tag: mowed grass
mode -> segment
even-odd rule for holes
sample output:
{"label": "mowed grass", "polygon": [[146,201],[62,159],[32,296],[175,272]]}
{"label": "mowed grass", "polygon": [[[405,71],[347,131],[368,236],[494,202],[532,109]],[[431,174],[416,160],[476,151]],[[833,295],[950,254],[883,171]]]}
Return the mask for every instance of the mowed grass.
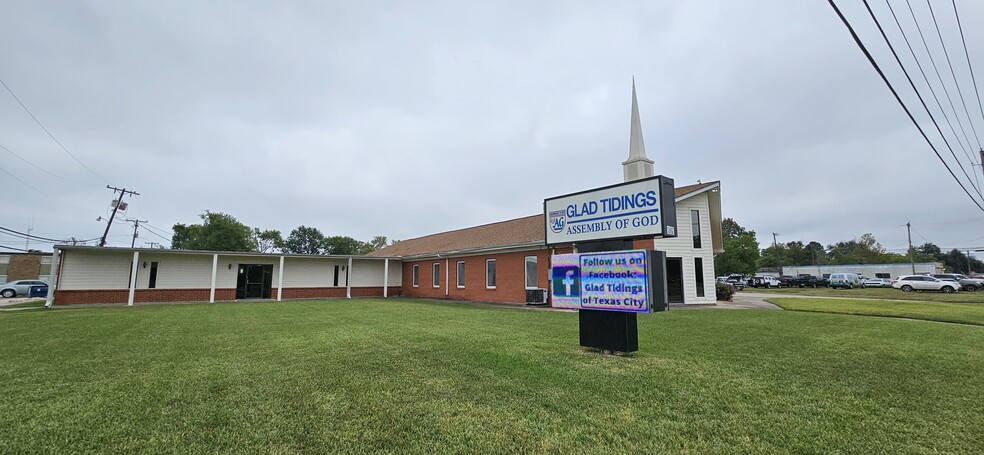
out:
{"label": "mowed grass", "polygon": [[900,317],[945,322],[984,325],[984,305],[974,304],[924,302],[885,301],[817,298],[769,298],[768,301],[788,310],[879,316]]}
{"label": "mowed grass", "polygon": [[778,296],[787,295],[794,295],[828,297],[832,297],[848,299],[862,298],[877,299],[966,303],[984,303],[984,291],[946,293],[925,291],[921,292],[905,292],[892,288],[860,288],[850,289],[812,288],[797,288],[764,289],[748,288],[741,292],[774,294]]}
{"label": "mowed grass", "polygon": [[713,310],[679,311],[639,316],[640,353],[624,357],[603,356],[579,349],[577,314],[408,300],[376,300],[263,303],[36,310],[0,313],[0,453],[267,452],[431,452],[726,453],[746,452],[874,453],[978,453],[984,450],[984,327],[909,320],[800,312]]}
{"label": "mowed grass", "polygon": [[37,300],[31,300],[14,304],[0,306],[0,310],[8,309],[31,308],[39,308],[43,307],[46,302],[44,299],[39,299]]}

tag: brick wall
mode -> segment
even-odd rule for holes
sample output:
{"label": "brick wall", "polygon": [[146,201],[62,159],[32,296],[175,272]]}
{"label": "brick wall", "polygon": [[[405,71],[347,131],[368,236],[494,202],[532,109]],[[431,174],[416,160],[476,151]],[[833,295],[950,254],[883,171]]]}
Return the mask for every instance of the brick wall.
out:
{"label": "brick wall", "polygon": [[7,265],[7,281],[30,279],[38,280],[41,261],[41,255],[37,254],[12,254]]}
{"label": "brick wall", "polygon": [[[404,260],[403,265],[403,296],[415,297],[525,304],[525,256],[536,256],[538,280],[535,287],[548,289],[549,255],[548,249],[521,252],[490,254],[462,257],[416,261]],[[496,286],[493,290],[486,287],[486,263],[488,259],[496,259]],[[457,288],[457,264],[460,260],[465,262],[464,288]],[[419,287],[412,287],[412,269],[415,264],[419,266]],[[433,287],[433,265],[436,261],[440,266],[438,279],[439,287]],[[446,289],[446,277],[449,285]]]}

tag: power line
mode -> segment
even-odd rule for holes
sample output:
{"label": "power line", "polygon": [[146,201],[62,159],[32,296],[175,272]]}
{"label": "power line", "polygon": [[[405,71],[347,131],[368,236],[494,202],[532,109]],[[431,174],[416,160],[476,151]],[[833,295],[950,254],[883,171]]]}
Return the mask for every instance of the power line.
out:
{"label": "power line", "polygon": [[0,231],[5,231],[9,233],[18,235],[22,238],[28,238],[32,240],[38,240],[47,241],[60,242],[64,240],[44,237],[34,235],[21,232],[4,227],[0,227]]}
{"label": "power line", "polygon": [[944,54],[950,70],[952,78],[957,89],[959,97],[962,103],[969,122],[976,139],[979,147],[981,146],[980,139],[972,122],[959,83],[956,78],[956,76],[943,39],[935,13],[929,0],[926,1],[929,8]]}
{"label": "power line", "polygon": [[0,144],[0,149],[2,149],[9,153],[15,157],[37,169],[47,174],[74,184],[84,185],[80,183],[61,176],[53,173],[45,169],[22,157],[8,148]]}
{"label": "power line", "polygon": [[80,165],[102,181],[108,183],[108,181],[97,173],[87,166],[66,148],[40,121],[26,106],[16,95],[4,81],[0,78],[0,83],[10,94],[17,102],[49,137],[67,154],[75,160]]}
{"label": "power line", "polygon": [[[910,2],[910,0],[906,0],[906,3],[916,27],[927,54],[947,99],[953,113],[968,145],[971,145],[969,138],[956,110],[951,97],[933,56],[933,52],[929,48],[924,34]],[[959,143],[959,135],[957,139]],[[889,3],[890,10],[892,9]]]}
{"label": "power line", "polygon": [[[833,0],[827,0],[849,31],[855,41],[870,63],[882,79],[914,125],[934,152],[938,158],[944,165],[954,179],[980,210],[984,211],[984,207],[970,193],[945,161],[942,156],[928,137],[911,112],[905,104],[880,67],[871,55],[867,48],[860,39],[853,27],[836,5]],[[865,0],[865,5],[868,6],[867,0]]]}
{"label": "power line", "polygon": [[0,245],[0,248],[19,251],[24,252],[29,252],[29,250],[15,247],[12,247],[4,245]]}
{"label": "power line", "polygon": [[[955,0],[952,0],[953,9],[961,38],[969,71],[970,73],[982,118],[984,121],[984,103],[982,103],[975,77],[973,71],[973,67],[971,63],[962,26],[956,6]],[[984,150],[984,146],[980,149]]]}
{"label": "power line", "polygon": [[[943,106],[919,59],[915,53],[910,41],[895,12],[889,0],[885,0],[887,6],[893,18],[908,49],[919,70],[944,118],[950,129],[964,153],[969,156],[967,148],[963,144]],[[932,63],[942,87],[946,91],[945,83],[944,84],[924,38],[923,37],[922,41]],[[922,37],[921,29],[913,13],[913,17],[916,26],[920,33],[920,37]],[[950,104],[953,109],[952,100]],[[968,146],[970,145],[968,138]],[[954,116],[956,114],[954,109]]]}

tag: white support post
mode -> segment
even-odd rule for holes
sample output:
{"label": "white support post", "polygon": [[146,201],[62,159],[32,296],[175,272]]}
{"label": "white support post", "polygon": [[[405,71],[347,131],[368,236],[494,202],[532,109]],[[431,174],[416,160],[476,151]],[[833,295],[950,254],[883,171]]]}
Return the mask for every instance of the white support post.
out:
{"label": "white support post", "polygon": [[135,293],[137,273],[139,265],[139,251],[134,251],[131,270],[130,283],[127,306],[133,306]]}
{"label": "white support post", "polygon": [[386,298],[388,297],[388,278],[389,264],[389,260],[387,257],[384,262],[383,297]]}
{"label": "white support post", "polygon": [[210,296],[209,303],[215,303],[216,278],[217,274],[218,258],[218,254],[213,254],[213,260],[211,278],[210,292]]}
{"label": "white support post", "polygon": [[353,264],[353,259],[349,256],[348,261],[346,277],[346,297],[351,299],[351,281],[354,276],[352,268]]}
{"label": "white support post", "polygon": [[50,273],[49,274],[49,281],[48,292],[46,298],[45,308],[50,308],[53,304],[54,295],[57,283],[58,275],[58,268],[60,264],[61,256],[61,250],[56,247],[54,249]]}
{"label": "white support post", "polygon": [[278,284],[277,302],[283,301],[282,300],[283,277],[284,275],[284,264],[285,260],[284,256],[280,256]]}
{"label": "white support post", "polygon": [[445,296],[448,297],[449,295],[449,260],[450,259],[446,258],[445,263]]}

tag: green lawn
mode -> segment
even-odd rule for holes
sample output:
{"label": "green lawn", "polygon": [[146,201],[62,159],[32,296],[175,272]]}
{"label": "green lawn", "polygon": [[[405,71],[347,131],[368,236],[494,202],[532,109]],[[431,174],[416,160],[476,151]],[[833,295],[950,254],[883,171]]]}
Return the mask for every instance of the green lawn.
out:
{"label": "green lawn", "polygon": [[858,298],[901,300],[928,301],[964,303],[984,303],[984,291],[964,292],[959,292],[948,294],[937,292],[911,292],[907,293],[893,288],[871,288],[841,289],[819,288],[795,288],[765,289],[747,288],[741,292],[758,293],[767,293],[779,296],[786,295],[799,295],[843,298],[847,299]]}
{"label": "green lawn", "polygon": [[883,301],[820,298],[797,298],[769,298],[768,301],[788,310],[879,316],[899,317],[937,321],[980,325],[984,325],[984,305],[973,304],[925,302]]}
{"label": "green lawn", "polygon": [[46,301],[43,299],[39,299],[37,300],[33,300],[22,302],[16,304],[0,306],[0,310],[8,309],[27,308],[39,308],[43,307]]}
{"label": "green lawn", "polygon": [[175,305],[0,312],[0,453],[267,452],[434,452],[727,453],[746,452],[847,453],[981,453],[984,449],[984,327],[898,319],[787,311],[723,310],[673,311],[639,317],[640,353],[627,357],[601,356],[578,348],[577,314],[406,300],[374,300]]}

